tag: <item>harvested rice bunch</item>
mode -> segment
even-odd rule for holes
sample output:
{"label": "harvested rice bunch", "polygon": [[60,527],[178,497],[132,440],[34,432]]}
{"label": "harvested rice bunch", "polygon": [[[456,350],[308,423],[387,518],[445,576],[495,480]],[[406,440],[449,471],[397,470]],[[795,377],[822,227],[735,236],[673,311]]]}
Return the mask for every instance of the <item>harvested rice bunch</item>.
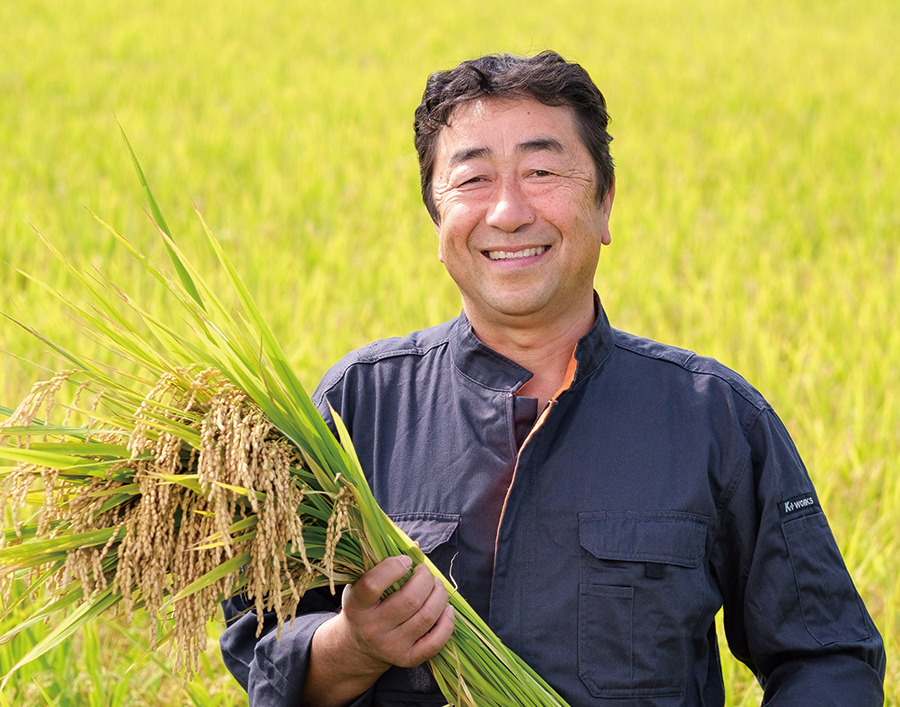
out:
{"label": "harvested rice bunch", "polygon": [[[59,294],[91,337],[133,364],[141,372],[126,375],[63,348],[34,330],[28,329],[69,362],[71,368],[34,387],[32,394],[0,423],[0,510],[13,519],[0,538],[0,594],[9,595],[15,580],[30,576],[32,590],[51,588],[53,597],[12,633],[50,616],[59,622],[12,670],[68,638],[80,627],[119,604],[127,615],[141,608],[168,623],[179,666],[188,676],[196,668],[206,623],[222,599],[244,592],[258,613],[275,612],[280,627],[293,616],[299,600],[309,588],[350,583],[380,560],[403,553],[426,566],[447,586],[457,616],[453,638],[429,665],[449,703],[465,707],[564,706],[563,700],[498,638],[404,533],[378,507],[340,419],[335,416],[340,442],[333,436],[292,371],[274,335],[209,229],[201,222],[231,284],[238,311],[226,307],[178,249],[135,160],[156,223],[178,274],[171,280],[110,226],[97,219],[147,270],[183,310],[192,326],[173,328],[171,312],[155,317],[115,286],[83,273],[57,254],[89,296],[90,306],[81,307]],[[28,592],[4,607],[8,613],[28,600]],[[33,517],[19,518],[19,507],[37,507]],[[65,403],[60,400],[64,387],[73,391]]]}
{"label": "harvested rice bunch", "polygon": [[[242,591],[253,603],[262,623],[263,612],[275,612],[281,628],[307,589],[357,577],[372,560],[364,560],[358,533],[344,536],[351,523],[351,495],[344,486],[333,492],[319,489],[301,452],[268,421],[258,406],[217,371],[182,369],[162,377],[129,417],[119,415],[120,428],[107,427],[98,399],[82,413],[88,427],[35,425],[35,418],[51,419],[61,387],[77,375],[69,370],[35,386],[32,393],[0,427],[0,443],[6,447],[4,453],[24,460],[6,472],[0,492],[0,508],[8,504],[13,512],[13,528],[0,542],[12,545],[1,552],[0,579],[28,567],[33,583],[44,577],[58,596],[94,601],[102,596],[121,604],[130,620],[137,602],[155,616],[170,618],[178,667],[190,675],[205,644],[205,628],[222,598]],[[14,512],[23,505],[37,506],[35,518],[23,523]],[[43,545],[32,540],[14,546],[7,541],[46,537]],[[83,400],[90,384],[77,387]],[[32,441],[36,430],[44,441]],[[69,549],[59,552],[63,540]]]}

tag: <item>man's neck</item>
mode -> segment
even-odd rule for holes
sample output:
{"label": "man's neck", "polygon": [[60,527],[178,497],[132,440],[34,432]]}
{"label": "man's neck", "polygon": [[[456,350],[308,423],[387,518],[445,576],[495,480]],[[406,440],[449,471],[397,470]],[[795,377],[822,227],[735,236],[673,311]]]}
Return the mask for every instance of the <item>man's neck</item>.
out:
{"label": "man's neck", "polygon": [[519,394],[539,399],[539,409],[543,409],[564,384],[568,368],[578,342],[593,325],[596,315],[592,299],[591,307],[572,316],[541,323],[527,322],[517,322],[502,326],[491,326],[485,322],[470,318],[476,336],[491,349],[514,361],[532,373],[533,377],[520,389]]}

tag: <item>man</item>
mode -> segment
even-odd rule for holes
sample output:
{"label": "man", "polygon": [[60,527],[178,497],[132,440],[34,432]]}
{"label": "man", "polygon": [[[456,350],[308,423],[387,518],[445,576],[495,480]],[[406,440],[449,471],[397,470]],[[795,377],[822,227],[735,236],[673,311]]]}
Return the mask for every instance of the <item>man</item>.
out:
{"label": "man", "polygon": [[[330,423],[329,403],[344,419],[379,503],[442,569],[499,636],[575,706],[723,705],[724,695],[713,618],[723,604],[730,649],[755,672],[765,689],[767,706],[882,705],[885,660],[882,642],[850,580],[801,460],[775,413],[746,381],[714,361],[611,329],[592,285],[601,247],[610,243],[609,220],[615,192],[605,100],[583,69],[549,51],[532,58],[487,56],[431,76],[415,118],[423,198],[437,229],[440,258],[462,293],[463,315],[441,326],[371,345],[344,358],[321,381],[313,400]],[[231,622],[222,639],[224,659],[258,705],[442,705],[444,701],[422,663],[438,651],[452,632],[453,616],[443,587],[421,566],[402,590],[382,600],[384,590],[408,571],[409,561],[390,557],[345,589],[339,600],[324,592],[308,592],[292,629],[255,638],[256,617],[241,614],[240,601],[225,606]]]}

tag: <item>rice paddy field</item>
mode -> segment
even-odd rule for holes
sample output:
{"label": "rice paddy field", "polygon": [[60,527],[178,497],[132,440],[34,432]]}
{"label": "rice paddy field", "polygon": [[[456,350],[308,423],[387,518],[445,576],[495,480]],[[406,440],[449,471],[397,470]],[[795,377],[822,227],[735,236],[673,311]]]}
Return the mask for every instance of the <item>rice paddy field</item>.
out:
{"label": "rice paddy field", "polygon": [[[614,326],[715,357],[746,376],[773,403],[801,451],[852,575],[889,649],[886,704],[900,705],[900,308],[900,55],[900,6],[893,0],[698,0],[690,2],[613,0],[394,2],[157,1],[139,4],[110,0],[19,0],[0,5],[0,311],[88,355],[111,356],[80,335],[59,304],[13,268],[20,268],[64,291],[74,285],[34,234],[38,229],[74,261],[94,266],[139,300],[155,296],[146,275],[90,216],[90,208],[161,262],[166,257],[145,211],[145,202],[116,122],[126,131],[178,243],[214,282],[217,270],[193,208],[199,209],[232,258],[310,391],[333,360],[370,340],[436,324],[459,313],[460,299],[437,259],[435,234],[420,202],[411,124],[427,73],[490,52],[532,53],[549,47],[586,67],[609,100],[618,180],[612,223],[613,245],[603,251],[596,285]],[[0,705],[241,705],[247,700],[218,657],[219,624],[212,622],[202,671],[186,684],[173,672],[174,658],[151,647],[152,626],[110,618],[17,672],[0,694]],[[13,406],[59,362],[16,324],[0,320],[0,404]],[[761,693],[748,670],[731,659],[722,641],[729,706],[759,704]],[[0,648],[0,674],[5,674],[42,633],[40,626]]]}

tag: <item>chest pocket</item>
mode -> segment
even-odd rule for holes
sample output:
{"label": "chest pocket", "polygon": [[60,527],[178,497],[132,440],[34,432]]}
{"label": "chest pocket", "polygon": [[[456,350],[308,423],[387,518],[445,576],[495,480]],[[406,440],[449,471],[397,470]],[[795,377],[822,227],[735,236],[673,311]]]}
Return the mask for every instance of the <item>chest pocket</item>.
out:
{"label": "chest pocket", "polygon": [[407,534],[444,574],[448,574],[453,555],[457,552],[458,545],[456,532],[460,521],[460,515],[422,512],[416,513],[390,514],[391,520]]}
{"label": "chest pocket", "polygon": [[678,512],[603,511],[578,514],[581,554],[578,629],[580,678],[592,696],[612,698],[661,697],[683,694],[687,672],[692,630],[705,610],[704,573],[701,568],[705,554],[708,519],[700,515]]}

